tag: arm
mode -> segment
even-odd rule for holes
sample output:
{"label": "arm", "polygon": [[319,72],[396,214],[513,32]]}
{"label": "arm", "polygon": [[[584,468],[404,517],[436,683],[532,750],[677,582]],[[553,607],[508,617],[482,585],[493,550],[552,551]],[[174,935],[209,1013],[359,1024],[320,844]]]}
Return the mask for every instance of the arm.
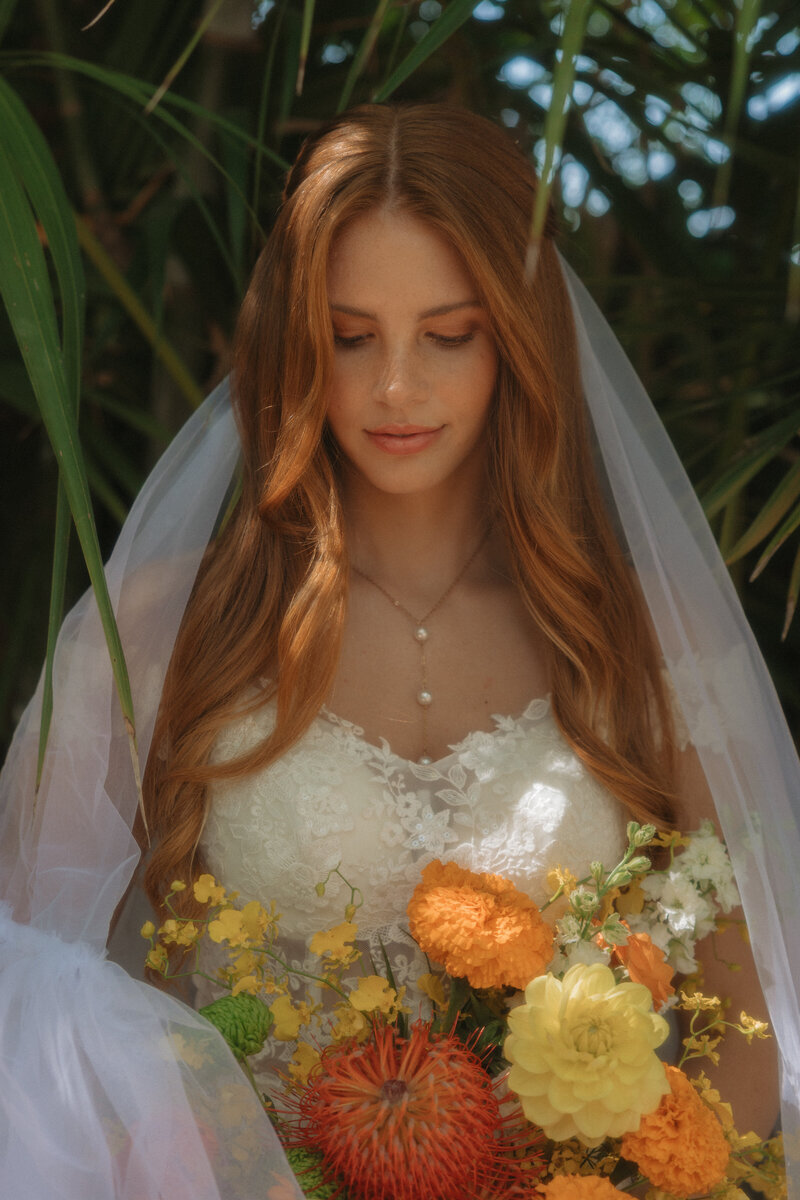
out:
{"label": "arm", "polygon": [[[721,1046],[721,1063],[716,1067],[707,1057],[687,1063],[688,1073],[704,1071],[725,1100],[731,1102],[735,1126],[740,1134],[753,1130],[764,1138],[772,1133],[779,1115],[778,1056],[775,1039],[753,1039],[750,1045],[737,1031],[728,1030]],[[697,943],[697,957],[703,972],[702,993],[731,999],[727,1014],[735,1022],[742,1011],[761,1020],[769,1018],[749,943],[742,934],[744,915],[740,908],[730,914],[731,924],[726,930]],[[714,820],[719,833],[719,825],[701,766],[692,748],[681,753],[679,767],[679,804],[675,824],[682,830],[694,830],[705,817]],[[681,1014],[683,1022],[682,1037],[688,1032],[688,1014]],[[728,963],[738,964],[740,969],[732,971]]]}

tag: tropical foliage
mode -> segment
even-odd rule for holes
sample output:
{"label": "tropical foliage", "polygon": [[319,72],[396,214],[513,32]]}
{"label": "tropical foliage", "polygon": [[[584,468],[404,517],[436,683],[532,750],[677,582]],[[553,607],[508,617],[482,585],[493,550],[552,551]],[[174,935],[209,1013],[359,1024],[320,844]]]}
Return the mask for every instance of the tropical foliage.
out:
{"label": "tropical foliage", "polygon": [[[160,6],[145,0],[0,0],[0,391],[3,571],[0,599],[0,722],[6,738],[67,601],[90,579],[101,588],[100,560],[152,460],[202,395],[227,370],[232,323],[247,275],[275,210],[283,171],[306,132],[335,111],[365,99],[444,99],[469,106],[505,124],[536,159],[563,213],[566,252],[606,309],[655,399],[702,495],[788,707],[800,712],[797,655],[800,622],[790,623],[800,584],[800,364],[797,353],[800,306],[800,201],[797,126],[800,30],[792,0],[412,0],[175,0]],[[767,566],[755,585],[747,576]]]}

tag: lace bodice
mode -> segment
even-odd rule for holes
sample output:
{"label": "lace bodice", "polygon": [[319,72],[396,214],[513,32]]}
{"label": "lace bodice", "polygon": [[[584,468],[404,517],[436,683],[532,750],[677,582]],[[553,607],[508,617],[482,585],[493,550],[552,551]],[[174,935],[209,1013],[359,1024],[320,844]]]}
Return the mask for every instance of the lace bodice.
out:
{"label": "lace bodice", "polygon": [[[413,989],[415,977],[429,968],[404,931],[406,904],[425,864],[436,858],[455,861],[470,870],[500,873],[541,903],[547,897],[546,874],[558,863],[585,874],[592,859],[613,866],[624,850],[627,815],[618,802],[591,776],[557,730],[548,698],[539,698],[516,718],[496,716],[493,731],[469,733],[447,756],[427,766],[394,755],[386,741],[375,747],[364,740],[362,729],[323,708],[301,740],[269,768],[247,778],[216,782],[211,791],[209,814],[201,845],[208,868],[229,889],[236,889],[244,900],[275,901],[280,914],[284,949],[296,966],[304,963],[306,942],[316,931],[340,923],[350,893],[336,876],[331,878],[322,897],[314,889],[336,866],[364,898],[356,918],[360,934],[380,958],[380,942],[387,946],[398,981]],[[270,705],[228,727],[217,741],[215,759],[239,757],[264,738],[272,728],[275,712]],[[208,1000],[208,989],[200,987],[200,1002]]]}

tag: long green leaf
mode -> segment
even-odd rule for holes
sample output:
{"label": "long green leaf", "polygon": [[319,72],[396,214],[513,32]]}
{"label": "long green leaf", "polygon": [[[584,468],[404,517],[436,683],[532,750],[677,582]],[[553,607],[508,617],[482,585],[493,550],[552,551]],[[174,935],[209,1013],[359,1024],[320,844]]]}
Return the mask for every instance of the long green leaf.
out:
{"label": "long green leaf", "polygon": [[553,92],[544,127],[545,153],[532,217],[526,273],[529,279],[534,277],[538,253],[538,246],[544,227],[556,165],[556,157],[563,140],[575,72],[575,62],[583,43],[592,0],[572,0],[566,6],[564,13],[564,25],[560,46],[560,56],[553,73]]}
{"label": "long green leaf", "polygon": [[156,107],[167,92],[191,56],[220,9],[225,0],[212,0],[198,24],[193,35],[177,59],[170,68],[165,77],[148,102],[145,109],[146,113],[150,114]]}
{"label": "long green leaf", "polygon": [[[130,101],[135,107],[134,117],[147,129],[149,136],[161,146],[167,159],[174,160],[174,152],[158,134],[151,119],[145,119],[141,111],[153,90],[151,85],[126,75],[64,55],[50,53],[36,56],[8,56],[11,61],[37,65],[54,66],[61,70],[73,70]],[[250,147],[255,147],[256,143],[252,136],[235,124],[200,106],[169,93],[162,104],[155,109],[152,118],[161,122],[183,139],[194,150],[205,157],[232,189],[241,192],[241,188],[203,142],[169,111],[169,105],[173,104],[215,125],[220,132]],[[234,281],[238,283],[236,266],[211,214],[207,203],[193,182],[182,171],[182,176],[206,222],[223,258],[229,267]],[[287,163],[265,146],[262,151],[285,170]],[[242,192],[242,200],[258,228],[257,216],[250,209],[246,197]]]}
{"label": "long green leaf", "polygon": [[235,274],[237,295],[244,291],[246,241],[248,204],[245,198],[249,168],[248,156],[241,142],[222,136],[222,158],[228,175],[234,182],[236,186],[226,188],[225,200],[227,209],[228,225],[228,237]]}
{"label": "long green leaf", "polygon": [[[0,79],[0,128],[7,151],[27,192],[48,244],[59,286],[62,318],[61,355],[65,371],[66,394],[64,398],[76,420],[79,406],[85,302],[85,285],[82,262],[71,211],[48,147],[41,133],[22,103],[9,86]],[[40,783],[53,709],[53,668],[57,637],[63,615],[70,533],[69,510],[63,478],[59,475],[46,651],[45,658],[36,783],[37,790]]]}
{"label": "long green leaf", "polygon": [[[87,423],[82,431],[82,437],[85,457],[87,461],[87,473],[89,465],[99,464],[124,492],[131,501],[137,496],[144,482],[144,475],[138,466],[120,446],[118,439],[108,435],[100,423]],[[123,504],[123,519],[126,514]]]}
{"label": "long green leaf", "polygon": [[387,80],[390,77],[394,69],[394,65],[404,36],[408,21],[411,5],[406,4],[402,6],[402,10],[399,16],[395,33],[387,60],[385,71]]}
{"label": "long green leaf", "polygon": [[303,90],[308,54],[310,44],[316,0],[303,0],[303,12],[296,84],[296,95],[300,96]]}
{"label": "long green leaf", "polygon": [[785,640],[794,617],[800,593],[800,545],[795,556],[788,589],[784,623],[781,638]]}
{"label": "long green leaf", "polygon": [[70,402],[76,411],[79,400],[85,302],[85,279],[72,213],[51,154],[44,137],[17,95],[4,80],[0,78],[0,137],[30,198],[32,206],[44,230],[59,284],[62,326],[62,350]]}
{"label": "long green leaf", "polygon": [[763,570],[773,555],[795,530],[800,527],[800,505],[797,505],[789,514],[771,539],[758,561],[751,575],[751,581],[755,579]]}
{"label": "long green leaf", "polygon": [[476,0],[452,0],[410,53],[405,57],[372,97],[374,101],[379,103],[388,99],[394,91],[459,29],[471,15],[476,5]]}
{"label": "long green leaf", "polygon": [[363,70],[377,41],[390,8],[392,0],[379,0],[369,25],[361,42],[348,72],[337,108],[339,113],[345,110],[350,102],[355,83]]}
{"label": "long green leaf", "polygon": [[723,140],[728,147],[729,157],[718,169],[713,190],[712,207],[718,207],[726,204],[729,188],[733,162],[733,147],[743,105],[749,73],[749,66],[751,50],[750,41],[761,11],[761,0],[740,0],[736,6],[736,16],[733,34],[734,42],[732,67],[723,135]]}
{"label": "long green leaf", "polygon": [[148,412],[104,391],[88,389],[84,393],[86,398],[130,427],[143,433],[152,441],[166,449],[172,435],[168,429]]}
{"label": "long green leaf", "polygon": [[730,563],[742,557],[769,535],[800,494],[800,461],[798,461],[790,469],[762,507],[755,519],[728,554],[726,561]]}
{"label": "long green leaf", "polygon": [[87,478],[91,491],[107,510],[118,525],[122,525],[127,515],[128,509],[108,479],[95,463],[89,460],[86,464],[86,470]]}
{"label": "long green leaf", "polygon": [[196,408],[202,403],[203,395],[187,367],[172,346],[161,337],[153,320],[135,292],[106,251],[91,232],[85,222],[79,218],[77,222],[79,241],[87,255],[94,264],[125,310],[147,340],[171,377],[192,407]]}
{"label": "long green leaf", "polygon": [[[93,80],[132,101],[143,109],[155,90],[152,84],[121,72],[72,56],[48,52],[34,54],[17,52],[1,55],[6,62],[24,67],[58,67],[75,72]],[[216,169],[223,170],[203,141],[195,136],[187,126],[178,121],[170,110],[177,109],[210,124],[218,130],[242,141],[254,149],[257,143],[253,135],[217,113],[176,93],[169,92],[151,115],[164,122],[214,165]],[[263,151],[281,170],[286,170],[289,164],[279,154],[264,146]]]}
{"label": "long green leaf", "polygon": [[769,462],[778,454],[800,428],[800,412],[795,411],[782,420],[765,430],[751,441],[746,452],[736,459],[702,498],[703,506],[707,517],[711,518]]}
{"label": "long green leaf", "polygon": [[262,77],[256,128],[256,149],[253,176],[252,210],[257,216],[259,209],[263,161],[265,149],[264,141],[269,103],[272,97],[272,83],[277,49],[280,41],[280,35],[288,0],[283,0],[276,12],[272,25],[272,32],[264,71]]}
{"label": "long green leaf", "polygon": [[132,757],[135,763],[135,730],[132,698],[126,665],[104,574],[83,461],[80,452],[76,417],[69,401],[69,390],[60,351],[53,299],[46,266],[33,215],[4,146],[0,142],[0,175],[5,183],[0,191],[0,286],[11,324],[30,378],[57,461],[101,617],[121,706],[132,744]]}

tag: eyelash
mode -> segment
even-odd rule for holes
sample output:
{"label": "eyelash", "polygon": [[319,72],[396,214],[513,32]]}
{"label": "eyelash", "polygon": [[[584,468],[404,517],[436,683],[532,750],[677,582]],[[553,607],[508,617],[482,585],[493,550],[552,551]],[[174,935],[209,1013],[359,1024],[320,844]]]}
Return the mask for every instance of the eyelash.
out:
{"label": "eyelash", "polygon": [[[474,337],[473,331],[460,335],[450,337],[443,335],[432,334],[426,335],[441,348],[448,349],[454,348],[471,342]],[[334,334],[334,345],[344,349],[354,349],[364,344],[367,339],[367,335],[359,335],[349,338]]]}

